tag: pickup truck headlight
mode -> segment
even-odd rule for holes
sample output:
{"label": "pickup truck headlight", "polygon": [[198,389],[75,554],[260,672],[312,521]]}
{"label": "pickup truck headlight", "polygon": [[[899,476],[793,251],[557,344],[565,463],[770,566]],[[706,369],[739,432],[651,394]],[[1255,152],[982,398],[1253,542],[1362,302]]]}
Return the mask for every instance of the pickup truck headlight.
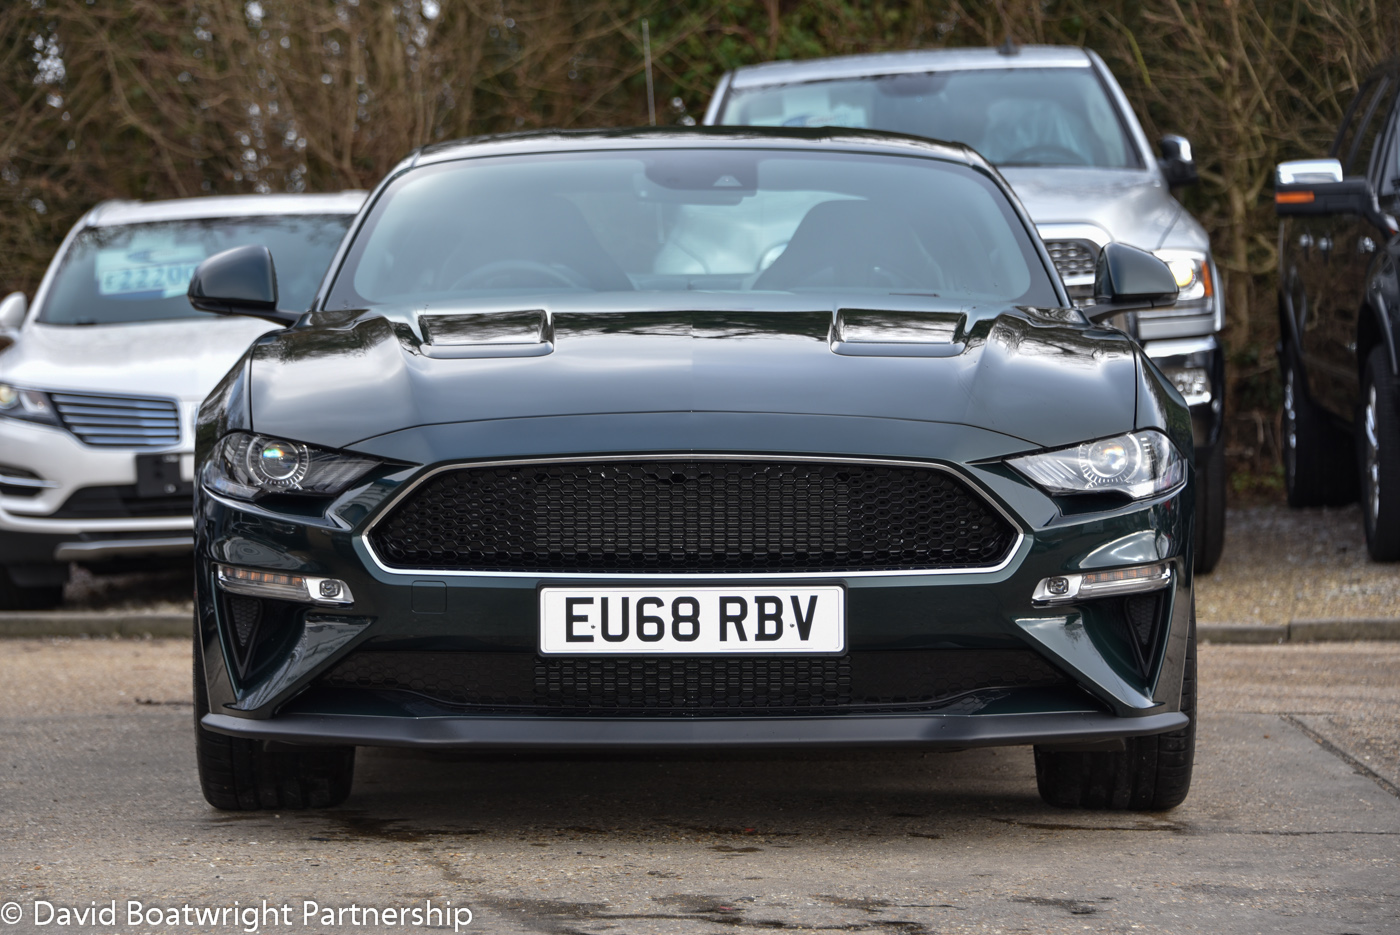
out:
{"label": "pickup truck headlight", "polygon": [[1210,307],[1214,301],[1215,289],[1208,256],[1204,252],[1176,249],[1161,249],[1153,253],[1167,265],[1174,275],[1179,291],[1176,305],[1178,309],[1195,305]]}
{"label": "pickup truck headlight", "polygon": [[366,456],[328,450],[297,442],[261,435],[241,433],[228,434],[218,442],[203,466],[200,482],[210,491],[232,498],[251,501],[270,494],[289,494],[322,497],[334,496],[349,488],[354,482],[384,462]]}
{"label": "pickup truck headlight", "polygon": [[53,425],[59,425],[53,404],[46,394],[42,392],[0,383],[0,416]]}
{"label": "pickup truck headlight", "polygon": [[1107,493],[1122,494],[1131,499],[1141,499],[1158,495],[1179,486],[1185,479],[1185,462],[1168,437],[1155,430],[1145,430],[1083,443],[1076,446],[1018,457],[1007,461],[1013,468],[1051,495],[1069,495]]}

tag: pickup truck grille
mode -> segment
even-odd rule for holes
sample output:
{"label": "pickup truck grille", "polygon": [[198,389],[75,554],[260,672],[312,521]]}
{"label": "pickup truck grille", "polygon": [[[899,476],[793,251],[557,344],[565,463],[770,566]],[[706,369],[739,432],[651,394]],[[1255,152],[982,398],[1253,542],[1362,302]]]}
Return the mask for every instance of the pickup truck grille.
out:
{"label": "pickup truck grille", "polygon": [[1067,240],[1046,241],[1046,246],[1053,262],[1062,279],[1066,280],[1093,275],[1097,261],[1099,251],[1097,246],[1087,241]]}

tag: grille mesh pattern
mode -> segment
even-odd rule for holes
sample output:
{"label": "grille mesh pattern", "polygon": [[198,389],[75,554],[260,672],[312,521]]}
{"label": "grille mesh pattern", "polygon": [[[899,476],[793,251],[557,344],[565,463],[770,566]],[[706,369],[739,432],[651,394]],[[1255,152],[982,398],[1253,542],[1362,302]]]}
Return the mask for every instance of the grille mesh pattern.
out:
{"label": "grille mesh pattern", "polygon": [[1094,274],[1097,259],[1097,250],[1086,243],[1078,241],[1047,241],[1046,247],[1057,270],[1062,278],[1085,276]]}
{"label": "grille mesh pattern", "polygon": [[512,465],[454,470],[429,478],[372,531],[371,540],[382,561],[394,567],[515,571],[848,571],[985,567],[1003,560],[1015,539],[1014,529],[960,481],[936,469],[888,465],[702,460]]}
{"label": "grille mesh pattern", "polygon": [[230,616],[239,648],[246,648],[261,617],[262,605],[258,599],[244,596],[230,596],[226,598]]}
{"label": "grille mesh pattern", "polygon": [[448,706],[542,714],[767,714],[932,708],[972,691],[1065,685],[1067,678],[1029,650],[978,650],[855,652],[840,658],[792,657],[626,658],[542,658],[530,653],[450,652],[395,652],[366,650],[352,654],[321,678],[321,685],[333,688],[412,692]]}
{"label": "grille mesh pattern", "polygon": [[102,447],[165,448],[178,445],[180,436],[178,411],[175,402],[169,399],[105,396],[53,392],[51,396],[62,424],[85,444]]}

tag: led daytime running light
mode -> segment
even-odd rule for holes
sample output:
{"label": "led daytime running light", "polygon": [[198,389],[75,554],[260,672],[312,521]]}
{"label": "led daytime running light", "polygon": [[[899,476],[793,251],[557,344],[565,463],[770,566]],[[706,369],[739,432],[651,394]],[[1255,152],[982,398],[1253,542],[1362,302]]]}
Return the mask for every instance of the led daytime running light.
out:
{"label": "led daytime running light", "polygon": [[1048,577],[1042,580],[1035,589],[1031,598],[1038,603],[1058,603],[1155,591],[1168,587],[1172,581],[1172,568],[1167,562],[1101,571]]}
{"label": "led daytime running light", "polygon": [[217,581],[221,589],[230,593],[305,603],[342,605],[354,603],[348,584],[338,579],[309,577],[216,564],[215,568]]}

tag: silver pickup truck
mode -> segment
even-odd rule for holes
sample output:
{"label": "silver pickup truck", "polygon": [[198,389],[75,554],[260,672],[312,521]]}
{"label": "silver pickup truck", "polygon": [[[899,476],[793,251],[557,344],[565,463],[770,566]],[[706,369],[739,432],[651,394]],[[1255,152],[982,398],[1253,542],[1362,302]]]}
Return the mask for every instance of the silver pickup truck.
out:
{"label": "silver pickup truck", "polygon": [[929,50],[762,64],[730,71],[719,82],[703,122],[711,125],[867,128],[925,136],[969,145],[998,167],[1034,219],[1072,299],[1090,305],[1095,264],[1105,243],[1120,242],[1156,252],[1175,272],[1181,295],[1175,307],[1138,314],[1119,323],[1135,337],[1181,392],[1192,412],[1197,467],[1196,568],[1205,572],[1214,567],[1223,549],[1226,475],[1223,438],[1224,355],[1217,335],[1224,325],[1223,295],[1205,231],[1170,194],[1170,189],[1196,180],[1189,142],[1178,136],[1163,137],[1156,157],[1123,92],[1100,57],[1079,48],[1008,45],[995,49]]}

